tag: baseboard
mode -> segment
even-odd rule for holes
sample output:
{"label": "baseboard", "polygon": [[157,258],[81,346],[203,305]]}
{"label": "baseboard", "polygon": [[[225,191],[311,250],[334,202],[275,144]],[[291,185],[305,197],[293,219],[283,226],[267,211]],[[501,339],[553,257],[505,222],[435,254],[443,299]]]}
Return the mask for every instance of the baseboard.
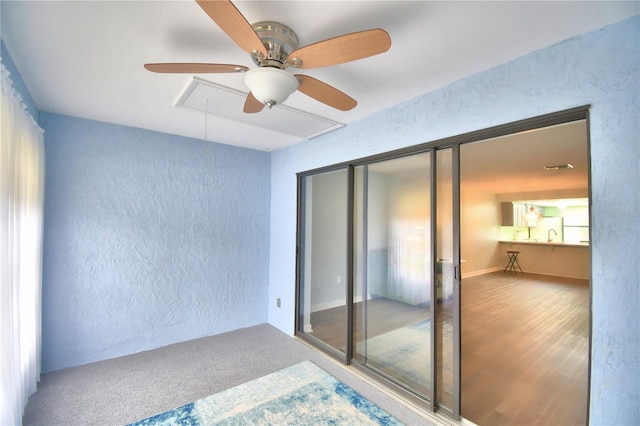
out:
{"label": "baseboard", "polygon": [[483,275],[504,270],[504,267],[500,266],[496,266],[498,267],[494,267],[485,269],[462,274],[462,279],[469,278],[481,275]]}
{"label": "baseboard", "polygon": [[[529,274],[546,276],[564,278],[580,280],[589,281],[591,280],[588,278],[573,276],[562,275],[552,274],[543,273],[535,271],[525,270],[522,271],[518,270],[515,274],[520,274],[525,273]],[[499,266],[499,267],[490,268],[482,270],[462,274],[462,279],[465,279],[487,274],[497,272],[504,271],[504,268]]]}
{"label": "baseboard", "polygon": [[[504,267],[500,266],[493,267],[461,274],[463,279],[466,279],[496,272],[504,271]],[[345,305],[345,300],[336,300],[311,306],[311,313],[334,308]],[[548,274],[531,271],[523,271],[527,273],[540,275],[553,276],[565,278],[577,279],[589,281],[589,278]],[[355,298],[355,304],[363,301],[362,295]],[[519,270],[518,273],[522,273]],[[370,295],[368,299],[371,299]]]}
{"label": "baseboard", "polygon": [[590,278],[581,277],[564,275],[552,274],[550,274],[526,270],[528,271],[524,271],[524,273],[536,275],[548,276],[553,277],[566,278],[570,279],[581,280],[589,282]]}
{"label": "baseboard", "polygon": [[[336,300],[320,304],[312,305],[310,311],[312,313],[330,309],[342,306],[345,306],[346,302],[343,298],[338,300]],[[358,296],[354,299],[354,303],[358,303],[363,301],[363,296]]]}

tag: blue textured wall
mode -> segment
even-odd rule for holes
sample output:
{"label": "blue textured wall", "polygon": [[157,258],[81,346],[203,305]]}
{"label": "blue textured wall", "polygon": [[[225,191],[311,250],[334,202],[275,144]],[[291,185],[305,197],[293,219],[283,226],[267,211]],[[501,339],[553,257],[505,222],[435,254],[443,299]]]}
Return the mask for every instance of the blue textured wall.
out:
{"label": "blue textured wall", "polygon": [[270,157],[268,153],[98,122],[40,112],[40,123],[46,133],[46,182],[43,299],[43,371],[51,371],[267,322],[270,174]]}
{"label": "blue textured wall", "polygon": [[[271,249],[272,257],[270,265],[269,322],[287,333],[294,332],[295,279],[296,172],[446,137],[591,103],[591,141],[593,222],[592,249],[593,333],[591,403],[591,424],[638,424],[640,418],[640,331],[640,176],[640,17],[636,17],[556,45],[461,80],[328,134],[274,153],[272,157],[272,182]],[[282,308],[276,308],[275,298],[282,298]]]}

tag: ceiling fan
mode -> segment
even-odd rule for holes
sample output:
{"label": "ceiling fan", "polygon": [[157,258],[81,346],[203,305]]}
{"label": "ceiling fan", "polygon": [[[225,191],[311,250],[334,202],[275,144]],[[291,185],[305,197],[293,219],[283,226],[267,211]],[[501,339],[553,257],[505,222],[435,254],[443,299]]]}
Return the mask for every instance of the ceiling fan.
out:
{"label": "ceiling fan", "polygon": [[329,106],[344,111],[354,108],[357,103],[354,99],[328,84],[307,75],[290,73],[284,70],[289,66],[302,69],[317,68],[349,62],[379,54],[388,50],[392,44],[388,33],[381,29],[373,29],[348,34],[315,43],[301,48],[297,48],[298,40],[296,34],[285,25],[275,22],[261,22],[251,25],[233,4],[230,0],[195,0],[209,16],[235,43],[249,54],[258,68],[251,70],[243,65],[203,63],[153,63],[143,65],[147,70],[159,73],[244,73],[243,82],[250,91],[245,101],[243,109],[245,113],[255,113],[261,111],[265,105],[270,108],[285,101],[290,94],[297,90]]}

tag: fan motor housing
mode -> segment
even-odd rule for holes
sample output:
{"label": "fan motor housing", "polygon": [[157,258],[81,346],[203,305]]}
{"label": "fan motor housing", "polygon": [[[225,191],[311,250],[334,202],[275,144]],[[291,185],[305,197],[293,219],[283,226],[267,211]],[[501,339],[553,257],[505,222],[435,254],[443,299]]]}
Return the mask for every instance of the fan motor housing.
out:
{"label": "fan motor housing", "polygon": [[297,48],[298,44],[298,38],[294,31],[282,24],[276,22],[265,21],[252,24],[253,29],[262,41],[267,51],[267,58],[257,52],[251,56],[255,64],[261,67],[274,67],[282,69],[287,68],[287,61],[289,54]]}

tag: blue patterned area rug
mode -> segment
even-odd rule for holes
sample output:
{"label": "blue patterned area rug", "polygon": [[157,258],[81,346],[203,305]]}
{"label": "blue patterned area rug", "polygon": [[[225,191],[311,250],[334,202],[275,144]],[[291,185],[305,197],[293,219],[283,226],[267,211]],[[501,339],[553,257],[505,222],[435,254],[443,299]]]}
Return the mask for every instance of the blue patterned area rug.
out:
{"label": "blue patterned area rug", "polygon": [[[367,355],[365,364],[372,366],[393,378],[408,385],[424,395],[430,395],[431,324],[430,320],[425,320],[391,331],[358,343],[358,352]],[[442,326],[440,341],[443,353],[443,361],[439,366],[442,376],[442,392],[452,395],[452,362],[453,332],[452,325],[446,321]]]}
{"label": "blue patterned area rug", "polygon": [[400,425],[403,424],[352,389],[309,361],[306,361],[293,366],[180,407],[131,424],[130,426],[160,426],[179,425],[184,426],[225,425]]}

